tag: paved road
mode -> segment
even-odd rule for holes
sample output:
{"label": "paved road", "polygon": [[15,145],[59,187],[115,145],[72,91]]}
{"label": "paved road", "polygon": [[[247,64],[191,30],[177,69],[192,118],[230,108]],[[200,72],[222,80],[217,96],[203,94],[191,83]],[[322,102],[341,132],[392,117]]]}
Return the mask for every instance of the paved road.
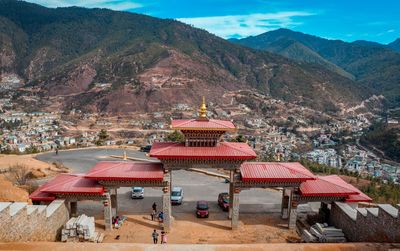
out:
{"label": "paved road", "polygon": [[[184,201],[182,205],[174,206],[173,213],[181,213],[194,212],[195,204],[197,200],[207,200],[210,204],[210,212],[221,212],[216,202],[219,193],[228,191],[228,184],[224,183],[223,179],[189,171],[180,170],[172,172],[172,185],[183,187],[184,193]],[[113,155],[122,155],[123,149],[102,149],[87,149],[68,151],[63,151],[56,155],[53,153],[47,153],[38,155],[37,159],[50,162],[59,161],[76,173],[82,173],[87,171],[99,161],[106,160],[116,160],[107,156]],[[281,193],[273,190],[259,189],[251,189],[240,192],[240,212],[245,213],[280,212]],[[161,196],[162,192],[160,188],[145,188],[145,198],[132,200],[130,196],[131,189],[127,187],[118,189],[118,202],[121,213],[128,214],[145,214],[151,212],[151,206],[154,202],[161,207],[162,203]],[[79,202],[78,208],[80,213],[91,215],[101,214],[102,208],[99,202],[89,202]],[[144,153],[127,149],[127,156],[135,158],[147,158]]]}

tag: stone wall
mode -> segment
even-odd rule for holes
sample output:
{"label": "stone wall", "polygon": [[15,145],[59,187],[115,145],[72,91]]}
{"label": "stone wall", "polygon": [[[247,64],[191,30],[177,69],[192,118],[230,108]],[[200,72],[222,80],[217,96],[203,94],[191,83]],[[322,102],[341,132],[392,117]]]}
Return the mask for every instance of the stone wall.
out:
{"label": "stone wall", "polygon": [[336,227],[342,229],[345,234],[348,241],[357,242],[400,242],[400,219],[399,210],[388,204],[380,204],[375,208],[353,208],[345,203],[336,202],[332,204],[330,215],[330,223]]}
{"label": "stone wall", "polygon": [[46,206],[44,205],[29,205],[23,202],[9,203],[11,202],[0,202],[0,242],[25,241],[54,241],[58,240],[62,228],[69,218],[69,213],[67,205],[64,200],[56,200]]}

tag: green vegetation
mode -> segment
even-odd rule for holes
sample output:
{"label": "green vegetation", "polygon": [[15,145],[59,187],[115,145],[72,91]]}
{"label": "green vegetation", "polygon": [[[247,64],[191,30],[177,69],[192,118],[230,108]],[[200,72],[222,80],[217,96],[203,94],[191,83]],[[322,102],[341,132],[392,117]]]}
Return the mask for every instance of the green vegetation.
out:
{"label": "green vegetation", "polygon": [[[195,76],[212,86],[218,87],[223,90],[233,90],[239,88],[254,88],[273,97],[289,101],[301,101],[301,104],[322,110],[337,111],[336,103],[353,103],[362,99],[370,93],[357,83],[314,64],[298,63],[275,54],[251,49],[231,43],[207,32],[173,20],[160,19],[138,14],[100,9],[88,9],[75,7],[51,9],[22,1],[0,0],[0,37],[4,37],[6,53],[16,53],[17,57],[7,70],[19,74],[27,80],[27,85],[37,85],[43,89],[43,95],[82,91],[88,87],[71,85],[69,81],[71,73],[81,68],[83,63],[94,68],[96,75],[93,82],[112,83],[112,88],[103,92],[82,94],[66,105],[83,110],[89,105],[95,104],[98,111],[103,111],[119,100],[106,97],[111,92],[117,92],[125,85],[135,85],[135,95],[153,95],[157,90],[143,90],[137,76],[146,71],[165,58],[171,58],[171,67],[180,60],[191,60],[199,64],[178,73],[190,78]],[[38,68],[26,70],[32,60],[36,60]],[[222,72],[228,72],[233,77],[228,81]],[[180,55],[172,58],[171,54]],[[198,74],[200,68],[205,70]],[[27,72],[33,72],[28,77]]]}
{"label": "green vegetation", "polygon": [[109,136],[106,130],[105,129],[101,129],[101,130],[98,134],[98,140],[96,141],[96,145],[100,146],[105,144],[105,142],[109,137]]}
{"label": "green vegetation", "polygon": [[8,122],[4,120],[0,120],[0,128],[2,129],[13,130],[17,129],[22,125],[22,121],[18,120],[14,121],[8,121]]}
{"label": "green vegetation", "polygon": [[400,128],[393,128],[389,127],[385,124],[381,123],[376,123],[371,126],[366,134],[360,139],[360,143],[368,147],[373,146],[384,152],[385,156],[395,161],[400,161]]}
{"label": "green vegetation", "polygon": [[175,130],[174,132],[168,134],[165,139],[168,142],[175,142],[180,143],[184,142],[185,137],[184,136],[181,132]]}
{"label": "green vegetation", "polygon": [[[400,54],[393,51],[399,49],[400,40],[388,46],[395,50],[391,50],[383,45],[366,43],[348,43],[338,40],[330,40],[285,29],[279,29],[277,30],[238,40],[231,40],[233,42],[257,49],[273,52],[297,61],[311,63],[319,65],[329,70],[337,73],[347,78],[355,80],[360,83],[366,88],[378,94],[382,94],[388,99],[390,107],[397,107],[400,103],[400,65]],[[332,104],[326,109],[334,111],[338,108]]]}

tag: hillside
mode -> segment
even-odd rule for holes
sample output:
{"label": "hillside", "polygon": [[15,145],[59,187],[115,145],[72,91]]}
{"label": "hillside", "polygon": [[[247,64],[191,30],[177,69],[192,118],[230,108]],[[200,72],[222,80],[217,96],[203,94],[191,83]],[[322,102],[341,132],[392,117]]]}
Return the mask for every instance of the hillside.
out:
{"label": "hillside", "polygon": [[262,52],[231,43],[207,32],[173,20],[153,18],[149,16],[103,9],[89,9],[73,7],[52,9],[20,1],[0,0],[0,36],[2,44],[0,54],[2,76],[17,74],[24,81],[25,87],[32,87],[45,101],[48,96],[58,96],[61,110],[76,108],[86,111],[108,112],[153,111],[160,109],[167,109],[179,103],[197,104],[200,95],[206,95],[209,101],[218,103],[222,94],[227,91],[242,89],[255,89],[264,94],[277,98],[322,110],[335,110],[340,106],[352,105],[369,96],[369,91],[362,87],[357,83],[314,64],[296,62],[268,52]]}
{"label": "hillside", "polygon": [[[393,107],[400,104],[400,84],[400,54],[385,46],[376,43],[365,41],[357,41],[352,43],[348,43],[338,40],[330,40],[285,29],[279,29],[273,31],[235,41],[234,42],[256,49],[275,52],[292,59],[306,62],[315,63],[344,76],[355,80],[363,85],[374,89],[376,93],[385,95]],[[392,44],[392,48],[396,48],[396,44]],[[295,48],[291,45],[298,44]]]}
{"label": "hillside", "polygon": [[388,48],[389,47],[398,52],[400,52],[400,38],[397,39],[391,43],[388,44]]}

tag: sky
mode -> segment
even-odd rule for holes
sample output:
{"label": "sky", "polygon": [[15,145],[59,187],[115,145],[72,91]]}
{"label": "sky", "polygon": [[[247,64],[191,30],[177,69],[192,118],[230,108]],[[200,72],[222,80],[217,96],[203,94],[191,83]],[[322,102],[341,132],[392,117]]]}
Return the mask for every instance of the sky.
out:
{"label": "sky", "polygon": [[51,8],[57,7],[78,6],[93,8],[102,8],[139,13],[161,18],[171,18],[206,30],[218,36],[225,38],[240,38],[257,35],[262,33],[280,28],[286,28],[330,39],[339,39],[350,42],[357,40],[368,40],[386,44],[400,37],[400,0],[383,0],[379,1],[371,0],[80,0],[27,0]]}

